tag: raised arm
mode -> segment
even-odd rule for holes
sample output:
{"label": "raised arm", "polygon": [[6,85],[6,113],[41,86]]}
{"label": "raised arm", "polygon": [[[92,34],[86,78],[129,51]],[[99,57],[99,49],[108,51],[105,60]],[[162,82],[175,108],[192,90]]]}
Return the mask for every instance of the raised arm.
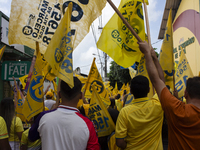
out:
{"label": "raised arm", "polygon": [[152,48],[151,47],[151,52],[152,58],[154,62],[155,66],[157,69],[160,79],[165,83],[164,73],[158,59],[154,49]]}
{"label": "raised arm", "polygon": [[[161,80],[162,77],[160,78],[159,74],[160,72],[160,68],[156,68],[157,63],[159,63],[155,58],[155,64],[153,59],[152,57],[151,50],[147,42],[146,41],[144,42],[138,42],[139,46],[140,49],[143,54],[144,52],[144,54],[146,61],[146,66],[149,77],[159,97],[160,97],[161,91],[162,91],[164,87],[166,87],[164,82],[162,78]],[[162,68],[161,69],[162,71]],[[158,72],[159,70],[159,73]]]}

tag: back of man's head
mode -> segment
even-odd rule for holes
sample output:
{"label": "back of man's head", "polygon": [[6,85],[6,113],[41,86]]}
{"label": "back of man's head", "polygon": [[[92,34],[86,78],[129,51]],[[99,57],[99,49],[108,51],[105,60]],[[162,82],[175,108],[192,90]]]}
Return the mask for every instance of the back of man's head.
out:
{"label": "back of man's head", "polygon": [[145,76],[139,75],[135,77],[131,80],[130,88],[131,92],[134,96],[134,98],[139,98],[146,97],[149,91],[149,81]]}
{"label": "back of man's head", "polygon": [[74,86],[75,87],[71,88],[70,87],[67,83],[62,80],[61,79],[60,89],[62,100],[64,100],[64,99],[68,101],[69,101],[76,97],[78,93],[79,94],[81,92],[82,84],[80,80],[76,77],[73,77],[74,81]]}
{"label": "back of man's head", "polygon": [[191,99],[195,98],[200,99],[200,77],[192,77],[194,78],[189,78],[187,81],[186,87],[186,91],[187,91],[189,96],[190,96]]}

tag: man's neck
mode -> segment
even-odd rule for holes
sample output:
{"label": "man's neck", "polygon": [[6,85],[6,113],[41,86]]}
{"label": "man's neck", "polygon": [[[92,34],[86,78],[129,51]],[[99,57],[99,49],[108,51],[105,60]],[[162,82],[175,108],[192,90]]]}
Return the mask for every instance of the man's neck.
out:
{"label": "man's neck", "polygon": [[193,98],[195,99],[191,99],[187,100],[188,105],[189,104],[192,104],[200,109],[200,99]]}
{"label": "man's neck", "polygon": [[73,107],[77,108],[77,103],[64,102],[62,102],[61,105],[70,106],[68,107]]}

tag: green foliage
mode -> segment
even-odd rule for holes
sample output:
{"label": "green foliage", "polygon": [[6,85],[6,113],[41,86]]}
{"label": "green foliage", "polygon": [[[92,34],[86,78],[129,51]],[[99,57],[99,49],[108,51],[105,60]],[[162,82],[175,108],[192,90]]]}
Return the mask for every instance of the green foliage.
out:
{"label": "green foliage", "polygon": [[124,82],[125,84],[128,83],[131,79],[131,78],[129,74],[129,70],[127,69],[120,69],[120,66],[116,63],[113,61],[112,60],[110,68],[110,72],[108,74],[109,79],[111,87],[112,85],[114,89],[115,85],[115,82],[117,82],[118,88],[118,90],[121,89],[121,88]]}

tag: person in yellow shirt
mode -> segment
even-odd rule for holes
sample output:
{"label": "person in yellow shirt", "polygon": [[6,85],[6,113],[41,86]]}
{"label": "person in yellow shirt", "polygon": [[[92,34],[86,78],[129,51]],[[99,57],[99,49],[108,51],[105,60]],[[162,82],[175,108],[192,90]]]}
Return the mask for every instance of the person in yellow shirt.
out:
{"label": "person in yellow shirt", "polygon": [[134,100],[127,106],[122,108],[119,114],[116,125],[115,137],[116,139],[116,145],[121,148],[125,150],[133,150],[137,149],[142,150],[162,150],[163,148],[161,135],[163,119],[163,111],[160,103],[158,99],[154,98],[150,99],[147,96],[147,95],[149,91],[149,80],[144,76],[139,75],[139,76],[134,77],[131,81],[130,90],[134,97]]}
{"label": "person in yellow shirt", "polygon": [[9,136],[8,135],[7,127],[4,119],[0,116],[0,150],[11,150],[8,140]]}
{"label": "person in yellow shirt", "polygon": [[5,120],[8,131],[9,139],[9,143],[11,147],[11,149],[19,150],[20,146],[20,142],[22,134],[23,130],[24,131],[21,119],[20,118],[15,116],[14,102],[12,98],[5,98],[1,101],[0,106],[0,117],[1,115],[4,119]]}

